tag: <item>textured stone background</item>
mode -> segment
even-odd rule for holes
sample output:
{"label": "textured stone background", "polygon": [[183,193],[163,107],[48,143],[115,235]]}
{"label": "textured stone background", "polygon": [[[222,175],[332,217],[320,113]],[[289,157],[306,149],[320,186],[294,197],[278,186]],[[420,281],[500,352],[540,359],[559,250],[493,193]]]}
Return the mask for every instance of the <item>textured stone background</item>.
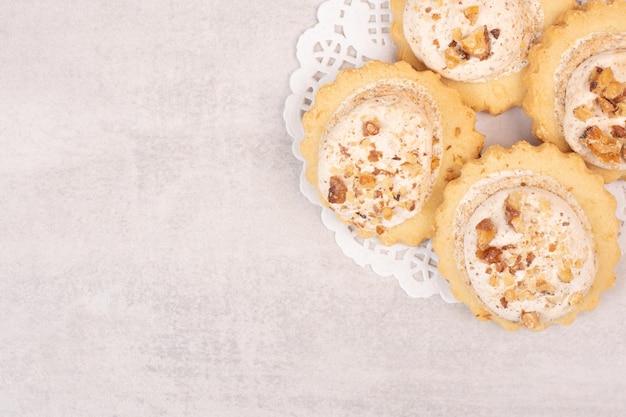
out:
{"label": "textured stone background", "polygon": [[295,42],[302,31],[315,24],[319,1],[291,2],[124,0],[51,1],[3,0],[0,5],[0,416],[480,416],[509,415],[617,416],[626,413],[626,326],[626,286],[621,278],[594,312],[582,315],[571,327],[554,327],[541,334],[504,332],[497,326],[476,321],[462,305],[447,304],[439,298],[409,299],[393,279],[383,279],[343,256],[319,218],[319,211],[298,192],[299,162],[293,157],[282,117],[290,74],[296,69]]}

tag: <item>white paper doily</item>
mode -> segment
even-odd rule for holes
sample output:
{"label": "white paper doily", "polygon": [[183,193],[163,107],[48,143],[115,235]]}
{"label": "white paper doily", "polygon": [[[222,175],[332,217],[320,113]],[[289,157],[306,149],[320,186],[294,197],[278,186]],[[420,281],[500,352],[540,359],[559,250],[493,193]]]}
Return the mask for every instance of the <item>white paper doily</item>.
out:
{"label": "white paper doily", "polygon": [[[286,99],[284,114],[287,131],[293,139],[293,154],[304,163],[300,178],[300,190],[312,203],[321,207],[321,218],[324,225],[334,232],[336,242],[346,256],[350,257],[360,266],[369,266],[376,273],[384,277],[393,276],[408,295],[417,298],[423,298],[438,294],[447,302],[456,302],[450,291],[447,281],[440,276],[437,269],[437,258],[429,239],[416,248],[403,245],[387,246],[380,244],[377,238],[362,239],[349,227],[340,222],[332,211],[321,204],[316,190],[304,177],[305,163],[299,148],[304,135],[301,119],[312,103],[319,87],[333,80],[340,69],[362,66],[367,61],[374,59],[389,62],[395,61],[396,51],[389,34],[392,17],[389,1],[377,0],[327,0],[318,8],[318,24],[304,31],[297,42],[297,56],[300,66],[290,77],[291,94]],[[531,141],[530,122],[520,109],[513,109],[496,117],[478,113],[476,128],[486,136],[486,146],[497,143],[509,146],[513,141],[525,139]],[[618,217],[623,225],[626,218],[626,189],[623,182],[617,182],[606,187],[618,200]],[[624,233],[620,233],[620,245],[623,252],[626,248]]]}

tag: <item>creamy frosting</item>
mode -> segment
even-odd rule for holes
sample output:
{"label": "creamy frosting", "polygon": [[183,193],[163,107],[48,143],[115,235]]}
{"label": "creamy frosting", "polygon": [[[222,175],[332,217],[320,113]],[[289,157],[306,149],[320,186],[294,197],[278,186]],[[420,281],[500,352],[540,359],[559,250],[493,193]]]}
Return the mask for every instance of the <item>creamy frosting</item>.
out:
{"label": "creamy frosting", "polygon": [[[607,169],[620,170],[626,169],[626,162],[619,148],[624,138],[615,138],[615,129],[620,129],[620,134],[626,133],[626,109],[611,115],[602,110],[598,103],[601,92],[591,90],[590,81],[599,68],[611,70],[616,81],[626,84],[626,35],[593,34],[589,37],[581,40],[565,55],[555,75],[557,79],[557,113],[565,139],[571,148],[578,153],[590,164]],[[614,158],[609,158],[602,152],[589,146],[588,128],[598,129],[597,133],[607,144],[606,149],[615,148],[618,152]]]}
{"label": "creamy frosting", "polygon": [[524,171],[508,171],[494,174],[472,186],[456,211],[454,235],[457,263],[485,306],[498,316],[511,321],[524,321],[532,315],[532,319],[547,322],[568,314],[589,290],[597,270],[594,240],[586,216],[571,194],[551,178]]}
{"label": "creamy frosting", "polygon": [[442,135],[440,129],[440,116],[429,93],[420,85],[413,81],[404,79],[388,79],[371,84],[357,91],[344,101],[330,119],[321,142],[318,170],[318,187],[326,197],[330,206],[341,218],[366,230],[380,234],[387,228],[397,225],[417,214],[430,195],[439,170],[439,164],[442,153]]}
{"label": "creamy frosting", "polygon": [[[538,0],[408,0],[403,15],[404,34],[414,54],[431,69],[450,79],[468,82],[480,82],[492,80],[521,70],[527,63],[527,51],[540,37],[543,25],[543,12]],[[484,39],[489,45],[485,54],[480,47],[475,55],[471,52],[476,46],[472,39]],[[452,62],[460,56],[461,60],[458,64]]]}

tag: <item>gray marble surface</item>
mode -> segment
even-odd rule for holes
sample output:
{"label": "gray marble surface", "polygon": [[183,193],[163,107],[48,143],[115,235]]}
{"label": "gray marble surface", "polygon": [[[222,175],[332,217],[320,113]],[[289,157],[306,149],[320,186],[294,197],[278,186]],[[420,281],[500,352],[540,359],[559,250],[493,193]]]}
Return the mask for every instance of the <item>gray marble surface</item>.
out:
{"label": "gray marble surface", "polygon": [[315,23],[319,1],[291,2],[124,0],[52,1],[4,0],[0,6],[0,416],[496,416],[617,416],[626,414],[626,286],[621,276],[595,311],[581,315],[571,327],[553,327],[540,334],[523,331],[508,334],[494,324],[477,322],[463,305],[444,303],[440,298],[410,299],[392,278],[383,278],[345,258],[320,220],[318,210],[299,193],[300,162],[293,157],[282,114],[290,74],[298,67],[294,46],[301,32]]}

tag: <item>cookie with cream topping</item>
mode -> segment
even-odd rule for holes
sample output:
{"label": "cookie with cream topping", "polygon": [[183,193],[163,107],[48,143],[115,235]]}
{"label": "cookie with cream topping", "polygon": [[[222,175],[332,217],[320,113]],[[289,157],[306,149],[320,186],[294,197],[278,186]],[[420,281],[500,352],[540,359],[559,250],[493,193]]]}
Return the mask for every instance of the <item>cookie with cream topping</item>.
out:
{"label": "cookie with cream topping", "polygon": [[553,143],[564,151],[572,150],[582,156],[590,167],[602,175],[607,183],[626,176],[626,0],[606,1],[590,1],[580,8],[566,14],[562,22],[546,31],[544,40],[531,49],[529,56],[529,66],[525,78],[528,92],[522,107],[533,121],[533,133],[541,140]]}
{"label": "cookie with cream topping", "polygon": [[480,160],[470,162],[462,169],[461,176],[449,184],[444,193],[444,202],[437,211],[437,231],[432,244],[439,257],[439,271],[450,283],[454,297],[467,305],[479,319],[495,321],[508,330],[516,330],[522,327],[537,331],[554,323],[570,324],[580,311],[591,310],[597,306],[601,293],[612,285],[615,279],[614,268],[621,254],[616,240],[620,225],[615,216],[616,200],[604,187],[602,178],[588,169],[580,157],[574,153],[564,154],[550,143],[535,147],[520,141],[509,150],[498,146],[489,147]]}
{"label": "cookie with cream topping", "polygon": [[475,113],[463,104],[457,92],[443,85],[437,75],[429,71],[416,71],[409,64],[402,62],[392,64],[370,61],[361,68],[340,71],[335,81],[320,88],[311,109],[303,116],[305,136],[300,149],[306,161],[306,179],[317,188],[322,203],[334,211],[341,221],[355,228],[356,232],[364,238],[377,237],[386,245],[401,243],[414,246],[434,234],[434,211],[441,201],[442,190],[451,179],[455,178],[464,162],[478,156],[483,146],[483,136],[474,129]]}
{"label": "cookie with cream topping", "polygon": [[417,68],[428,68],[441,74],[445,83],[454,87],[460,92],[465,102],[478,111],[485,110],[493,114],[498,114],[510,108],[521,104],[524,92],[521,73],[527,63],[527,51],[540,37],[544,28],[554,23],[563,12],[575,6],[575,0],[391,0],[392,17],[391,36],[398,47],[398,59],[408,61]]}

